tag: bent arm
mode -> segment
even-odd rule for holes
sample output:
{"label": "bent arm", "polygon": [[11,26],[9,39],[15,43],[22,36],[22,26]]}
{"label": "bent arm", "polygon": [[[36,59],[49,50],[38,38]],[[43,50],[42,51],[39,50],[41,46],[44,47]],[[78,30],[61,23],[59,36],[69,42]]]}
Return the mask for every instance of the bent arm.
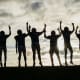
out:
{"label": "bent arm", "polygon": [[28,34],[29,33],[31,29],[31,27],[28,23],[27,21],[26,26]]}
{"label": "bent arm", "polygon": [[46,24],[44,24],[44,29],[40,32],[38,32],[38,35],[40,35],[46,31]]}
{"label": "bent arm", "polygon": [[63,32],[62,27],[62,21],[60,21],[60,28],[61,32]]}
{"label": "bent arm", "polygon": [[11,35],[11,26],[9,24],[8,28],[9,26],[9,34],[5,36],[8,37]]}
{"label": "bent arm", "polygon": [[17,49],[17,39],[16,42],[16,54],[18,52]]}
{"label": "bent arm", "polygon": [[74,27],[74,23],[72,23],[73,29],[73,30],[69,32],[72,33],[73,33],[75,29]]}
{"label": "bent arm", "polygon": [[77,34],[78,26],[77,25],[75,32],[76,36]]}
{"label": "bent arm", "polygon": [[16,52],[17,54],[17,48],[18,46],[16,37],[14,37],[16,44],[15,42]]}
{"label": "bent arm", "polygon": [[45,31],[44,36],[44,38],[50,39],[50,36],[47,36]]}
{"label": "bent arm", "polygon": [[59,35],[57,35],[58,38],[59,36],[60,38],[61,34],[59,27],[57,30],[59,31]]}
{"label": "bent arm", "polygon": [[28,34],[24,33],[23,36],[26,37],[27,37],[29,33]]}

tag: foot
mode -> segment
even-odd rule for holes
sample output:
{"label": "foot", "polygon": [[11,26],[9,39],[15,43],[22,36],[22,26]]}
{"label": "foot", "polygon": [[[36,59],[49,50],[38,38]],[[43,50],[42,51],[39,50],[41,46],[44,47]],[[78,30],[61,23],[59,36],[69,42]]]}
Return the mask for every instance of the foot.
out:
{"label": "foot", "polygon": [[54,64],[52,64],[52,67],[54,67]]}
{"label": "foot", "polygon": [[18,67],[21,67],[21,64],[18,64]]}
{"label": "foot", "polygon": [[68,64],[66,60],[65,64],[67,67]]}
{"label": "foot", "polygon": [[4,67],[6,67],[6,63],[4,63]]}
{"label": "foot", "polygon": [[71,64],[73,64],[73,61],[70,61]]}
{"label": "foot", "polygon": [[0,63],[1,67],[3,67],[3,65],[4,64]]}
{"label": "foot", "polygon": [[62,64],[59,65],[62,66]]}
{"label": "foot", "polygon": [[25,67],[27,67],[27,64],[25,62]]}
{"label": "foot", "polygon": [[34,62],[33,67],[35,67],[35,63]]}
{"label": "foot", "polygon": [[42,67],[43,66],[41,62],[39,63],[41,66]]}

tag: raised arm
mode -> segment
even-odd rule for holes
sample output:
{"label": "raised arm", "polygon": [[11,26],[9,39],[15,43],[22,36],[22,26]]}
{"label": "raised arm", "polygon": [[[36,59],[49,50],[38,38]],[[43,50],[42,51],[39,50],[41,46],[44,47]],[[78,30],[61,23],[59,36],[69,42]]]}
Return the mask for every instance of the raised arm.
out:
{"label": "raised arm", "polygon": [[72,23],[73,29],[73,30],[69,32],[73,33],[75,29],[74,27],[74,23]]}
{"label": "raised arm", "polygon": [[18,51],[17,50],[17,40],[16,43],[16,55]]}
{"label": "raised arm", "polygon": [[44,24],[44,27],[42,31],[37,33],[39,34],[37,35],[40,35],[45,32],[46,24]]}
{"label": "raised arm", "polygon": [[62,21],[60,21],[60,28],[61,32],[63,32],[62,27]]}
{"label": "raised arm", "polygon": [[9,35],[11,35],[11,26],[9,24]]}
{"label": "raised arm", "polygon": [[16,48],[16,55],[17,53],[17,48],[18,46],[16,37],[14,37],[14,38],[16,42],[15,46]]}
{"label": "raised arm", "polygon": [[46,24],[44,24],[45,29],[44,36],[46,38],[47,38],[46,33]]}
{"label": "raised arm", "polygon": [[61,36],[61,33],[60,28],[56,29],[59,31],[59,34],[56,36],[59,37]]}
{"label": "raised arm", "polygon": [[9,24],[8,28],[9,26],[9,34],[6,35],[6,37],[9,37],[11,34],[11,28]]}
{"label": "raised arm", "polygon": [[31,29],[31,27],[28,23],[27,21],[26,26],[28,34],[29,33]]}
{"label": "raised arm", "polygon": [[44,24],[45,29],[44,27],[45,30],[44,35],[45,38],[50,39],[50,36],[47,36],[46,33],[46,24]]}
{"label": "raised arm", "polygon": [[76,28],[75,34],[77,35],[78,25]]}

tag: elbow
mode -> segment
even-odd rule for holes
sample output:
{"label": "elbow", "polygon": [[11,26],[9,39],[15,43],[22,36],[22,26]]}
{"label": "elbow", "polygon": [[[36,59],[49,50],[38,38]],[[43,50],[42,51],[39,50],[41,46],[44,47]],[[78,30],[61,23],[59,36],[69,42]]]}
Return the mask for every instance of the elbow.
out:
{"label": "elbow", "polygon": [[46,35],[44,35],[44,38],[46,38]]}

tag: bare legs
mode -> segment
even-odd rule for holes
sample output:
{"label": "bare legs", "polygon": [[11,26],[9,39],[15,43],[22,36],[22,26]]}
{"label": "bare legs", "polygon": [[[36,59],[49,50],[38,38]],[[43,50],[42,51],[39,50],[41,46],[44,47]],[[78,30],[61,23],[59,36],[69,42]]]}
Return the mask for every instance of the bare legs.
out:
{"label": "bare legs", "polygon": [[57,50],[53,51],[50,51],[50,57],[52,66],[54,66],[53,57],[53,52],[55,52],[59,62],[60,66],[62,66],[59,54],[59,51]]}
{"label": "bare legs", "polygon": [[[18,63],[19,68],[21,65],[21,52],[19,52]],[[26,59],[26,52],[23,52],[24,61],[25,63],[25,68],[27,66]]]}
{"label": "bare legs", "polygon": [[37,51],[39,62],[40,65],[43,66],[42,64],[40,52],[40,47],[34,48],[36,47],[32,47],[33,57],[33,66],[35,66],[36,53],[36,49]]}
{"label": "bare legs", "polygon": [[[73,51],[71,46],[67,47],[69,48],[70,54],[70,63],[73,64],[73,60],[72,62],[73,56]],[[67,48],[65,46],[65,65],[69,65],[67,63]]]}

